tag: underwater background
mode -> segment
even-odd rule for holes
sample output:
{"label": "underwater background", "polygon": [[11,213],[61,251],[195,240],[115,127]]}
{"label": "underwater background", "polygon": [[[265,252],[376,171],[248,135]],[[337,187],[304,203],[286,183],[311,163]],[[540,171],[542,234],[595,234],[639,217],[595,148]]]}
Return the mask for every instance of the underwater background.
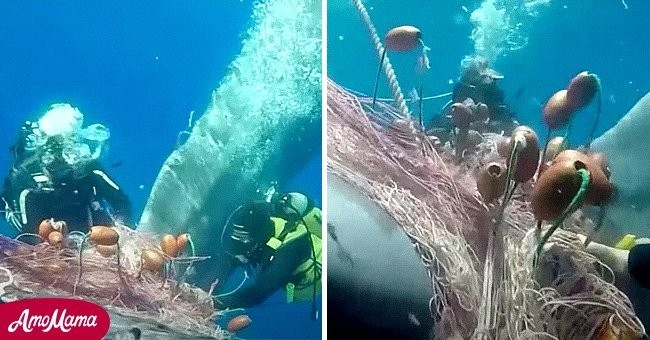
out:
{"label": "underwater background", "polygon": [[[650,2],[643,0],[495,0],[478,1],[367,0],[364,3],[381,39],[392,28],[403,25],[419,27],[425,44],[431,49],[428,54],[431,67],[424,77],[417,77],[415,70],[419,49],[409,53],[388,52],[388,54],[405,97],[422,82],[424,97],[452,92],[453,82],[458,80],[461,59],[478,51],[493,58],[492,67],[505,76],[499,83],[505,94],[506,103],[514,110],[518,121],[535,129],[542,141],[548,132],[542,121],[542,106],[554,92],[565,87],[573,76],[582,71],[597,73],[603,83],[603,109],[595,137],[610,129],[650,88],[650,25],[646,24],[650,13]],[[329,0],[328,5],[328,75],[342,86],[371,96],[379,62],[368,34],[351,0]],[[573,146],[583,144],[587,139],[596,111],[594,104],[578,113],[569,137]],[[424,104],[424,122],[437,115],[450,97],[426,100]],[[379,84],[379,97],[391,97],[386,78],[382,73]],[[417,113],[417,105],[410,105],[411,112]]]}
{"label": "underwater background", "polygon": [[[178,133],[188,128],[188,118],[193,110],[195,122],[209,105],[212,93],[226,73],[228,65],[240,51],[243,35],[250,24],[253,1],[225,0],[221,1],[201,1],[181,4],[173,1],[113,2],[96,2],[72,1],[60,2],[0,1],[0,153],[0,169],[3,179],[12,161],[9,150],[24,120],[36,120],[53,103],[70,103],[84,113],[84,125],[101,123],[110,129],[111,137],[102,158],[108,173],[131,198],[135,217],[139,217],[162,164],[174,149]],[[259,306],[245,310],[254,322],[236,335],[242,338],[276,338],[313,339],[321,337],[321,320],[310,320],[311,302],[287,304],[281,290]],[[283,161],[305,165],[296,176],[278,179],[281,190],[302,192],[312,197],[321,207],[321,135],[316,135],[305,144],[315,146],[312,159],[287,159]],[[12,236],[16,234],[2,219],[0,223],[0,233]],[[238,273],[233,280],[238,281],[242,276]]]}

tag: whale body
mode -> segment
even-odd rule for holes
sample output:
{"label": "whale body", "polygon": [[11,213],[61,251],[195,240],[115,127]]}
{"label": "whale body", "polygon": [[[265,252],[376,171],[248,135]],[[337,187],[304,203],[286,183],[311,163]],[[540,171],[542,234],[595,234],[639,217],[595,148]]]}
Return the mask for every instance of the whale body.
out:
{"label": "whale body", "polygon": [[429,303],[434,295],[431,280],[412,243],[395,220],[379,205],[357,188],[335,174],[328,173],[327,187],[328,191],[327,292],[327,311],[328,337],[335,339],[372,338],[419,339],[429,338],[434,322],[429,309]]}

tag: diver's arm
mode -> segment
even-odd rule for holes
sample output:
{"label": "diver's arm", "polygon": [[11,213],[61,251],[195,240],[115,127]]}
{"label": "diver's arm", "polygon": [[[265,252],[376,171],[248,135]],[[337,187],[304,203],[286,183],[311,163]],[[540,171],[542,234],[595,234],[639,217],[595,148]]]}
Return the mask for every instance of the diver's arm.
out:
{"label": "diver's arm", "polygon": [[28,186],[20,180],[25,176],[21,176],[18,170],[13,166],[9,170],[7,174],[4,179],[1,197],[7,201],[11,205],[11,200],[17,200],[20,188],[20,187],[27,188]]}
{"label": "diver's arm", "polygon": [[2,191],[0,195],[4,198],[8,200],[9,193],[11,186],[11,179],[10,181],[11,175],[11,171],[10,169],[10,173],[4,178]]}
{"label": "diver's arm", "polygon": [[8,224],[14,228],[19,229],[23,227],[19,212],[15,210],[13,203],[14,198],[12,191],[12,177],[11,172],[14,170],[12,169],[9,174],[5,178],[3,184],[2,192],[0,194],[2,201],[0,205],[0,209],[5,210],[4,216]]}
{"label": "diver's arm", "polygon": [[106,200],[110,205],[116,218],[117,218],[127,225],[131,225],[132,221],[131,206],[130,200],[120,187],[113,181],[103,169],[97,167],[92,171],[94,178],[94,185],[97,192],[97,196]]}
{"label": "diver's arm", "polygon": [[[222,282],[225,283],[232,274],[239,266],[240,262],[231,256],[220,256],[216,258],[219,262],[215,264],[215,274],[213,274],[212,278],[216,278],[216,280],[220,286]],[[211,279],[211,283],[215,281],[214,279]]]}
{"label": "diver's arm", "polygon": [[21,189],[19,185],[21,176],[16,175],[15,169],[12,168],[4,180],[2,194],[1,192],[2,202],[1,209],[6,210],[4,215],[8,224],[19,232],[36,233],[38,229],[37,225],[40,221],[48,212],[47,204],[41,204],[34,195],[38,196],[39,194],[33,192],[25,186]]}
{"label": "diver's arm", "polygon": [[278,290],[283,288],[291,279],[294,271],[308,257],[311,250],[310,239],[307,235],[303,235],[278,249],[268,265],[262,271],[258,276],[256,280],[251,286],[247,286],[232,294],[218,298],[216,302],[219,308],[247,308],[261,303]]}
{"label": "diver's arm", "polygon": [[42,220],[55,217],[51,209],[51,203],[47,196],[39,192],[31,192],[25,196],[24,207],[20,207],[24,210],[24,216],[28,222],[24,224],[22,232],[32,232],[37,233],[39,225]]}
{"label": "diver's arm", "polygon": [[[634,279],[645,288],[650,289],[650,243],[637,243],[628,250],[618,249],[594,242],[590,242],[585,250],[596,257],[610,268],[611,268],[615,275],[624,277],[628,276]],[[578,234],[578,238],[584,243],[586,237]]]}
{"label": "diver's arm", "polygon": [[5,177],[5,178],[3,182],[3,187],[1,193],[0,191],[0,196],[2,199],[2,205],[0,205],[0,208],[5,209],[5,203],[10,206],[7,208],[12,208],[11,205],[12,198],[11,189],[11,176],[10,174]]}

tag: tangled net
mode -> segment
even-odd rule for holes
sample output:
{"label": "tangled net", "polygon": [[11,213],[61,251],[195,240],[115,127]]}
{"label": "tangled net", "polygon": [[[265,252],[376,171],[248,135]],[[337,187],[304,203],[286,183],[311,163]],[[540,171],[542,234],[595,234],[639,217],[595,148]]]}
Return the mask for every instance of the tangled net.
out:
{"label": "tangled net", "polygon": [[82,278],[77,284],[77,276],[79,272],[79,252],[73,247],[54,247],[45,242],[36,245],[32,245],[0,235],[0,283],[0,296],[6,301],[39,296],[51,296],[77,298],[92,302],[104,307],[110,313],[142,322],[147,320],[154,324],[163,325],[173,334],[201,336],[219,339],[230,337],[228,333],[220,329],[214,322],[219,314],[214,308],[211,293],[171,279],[165,280],[160,274],[142,270],[141,257],[141,249],[158,249],[156,238],[124,227],[116,227],[120,240],[120,267],[115,256],[103,257],[94,246],[83,249]]}
{"label": "tangled net", "polygon": [[[496,267],[499,278],[491,303],[494,307],[489,309],[482,292],[484,266],[488,244],[487,230],[493,230],[499,205],[484,204],[476,190],[476,175],[482,165],[499,159],[495,145],[498,135],[490,134],[484,135],[483,141],[458,164],[452,150],[419,131],[414,122],[387,105],[378,104],[376,111],[371,108],[371,98],[358,98],[328,79],[328,171],[340,176],[358,187],[378,203],[397,221],[412,241],[430,275],[436,296],[431,306],[432,315],[437,320],[434,332],[438,339],[588,339],[609,334],[638,334],[644,332],[643,326],[634,313],[628,298],[613,285],[614,273],[597,259],[586,252],[575,232],[584,231],[592,223],[578,211],[567,220],[565,230],[558,230],[544,249],[537,270],[532,265],[536,247],[535,221],[528,202],[529,184],[519,187],[504,212],[503,237],[493,251],[497,260],[489,265]],[[481,324],[481,314],[492,309],[497,327],[488,328]]]}

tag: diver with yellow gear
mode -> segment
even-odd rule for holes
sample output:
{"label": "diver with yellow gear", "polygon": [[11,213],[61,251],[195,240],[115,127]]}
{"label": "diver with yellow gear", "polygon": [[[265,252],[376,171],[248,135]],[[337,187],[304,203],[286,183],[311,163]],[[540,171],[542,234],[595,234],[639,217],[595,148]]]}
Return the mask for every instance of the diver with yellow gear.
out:
{"label": "diver with yellow gear", "polygon": [[313,201],[301,193],[289,193],[281,196],[271,193],[266,200],[254,201],[241,206],[232,214],[223,230],[221,241],[224,251],[231,255],[231,268],[225,272],[230,275],[236,267],[259,268],[259,272],[253,284],[241,288],[229,293],[216,296],[215,303],[218,309],[233,308],[245,308],[261,303],[279,289],[285,289],[288,302],[312,300],[312,318],[318,319],[315,301],[317,296],[321,291],[322,261],[322,241],[321,237],[322,223],[321,210],[315,206]]}

